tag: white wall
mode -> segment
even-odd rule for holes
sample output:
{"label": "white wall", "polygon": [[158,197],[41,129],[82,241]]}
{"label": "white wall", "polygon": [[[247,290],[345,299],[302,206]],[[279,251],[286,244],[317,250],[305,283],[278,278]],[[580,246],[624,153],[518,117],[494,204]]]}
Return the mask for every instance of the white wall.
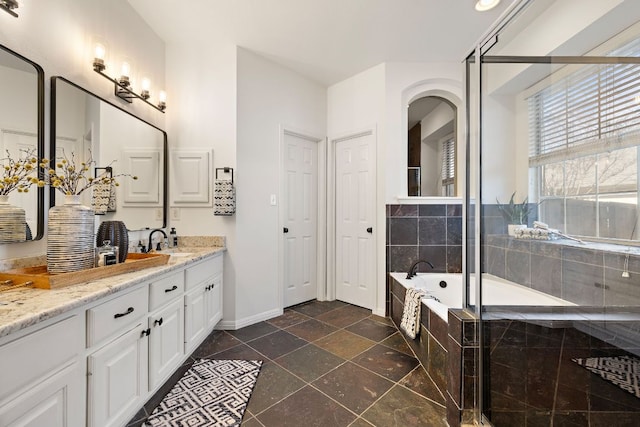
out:
{"label": "white wall", "polygon": [[236,328],[273,316],[282,309],[279,293],[277,246],[282,234],[278,232],[278,207],[269,205],[270,194],[279,194],[279,146],[281,125],[293,126],[324,137],[326,127],[326,89],[278,65],[224,40],[208,40],[184,44],[167,44],[167,79],[175,82],[168,94],[176,113],[168,118],[169,148],[201,148],[213,151],[213,167],[234,167],[237,196],[236,215],[229,217],[214,216],[212,208],[180,208],[180,220],[170,220],[170,226],[175,227],[179,235],[225,235],[227,248],[224,261],[224,308],[222,328]]}
{"label": "white wall", "polygon": [[[118,103],[113,94],[113,85],[93,71],[92,66],[94,41],[101,40],[108,48],[106,60],[110,71],[125,58],[129,58],[132,65],[132,77],[137,78],[140,73],[151,76],[155,87],[164,87],[165,77],[164,43],[135,12],[126,0],[60,0],[55,2],[49,1],[23,1],[17,10],[19,17],[15,18],[5,13],[0,13],[0,43],[39,64],[45,70],[45,143],[48,155],[49,135],[49,112],[50,76],[60,75],[113,102]],[[0,245],[0,259],[28,256],[46,253],[46,236],[43,240],[18,244]],[[131,105],[122,103],[124,108],[164,129],[165,115],[140,102]],[[171,114],[172,100],[168,99],[167,115]]]}
{"label": "white wall", "polygon": [[237,48],[237,183],[236,242],[237,246],[235,291],[237,300],[235,320],[240,326],[260,317],[267,318],[282,308],[282,283],[278,276],[279,261],[277,248],[282,238],[282,232],[279,226],[278,206],[270,206],[270,194],[279,195],[281,166],[280,157],[281,132],[283,127],[323,139],[326,128],[326,88],[245,49]]}
{"label": "white wall", "polygon": [[[385,204],[397,203],[397,196],[407,195],[407,109],[410,102],[419,97],[430,95],[443,97],[456,105],[459,111],[463,111],[462,65],[458,63],[385,63],[376,66],[330,87],[328,91],[328,119],[327,126],[329,139],[345,134],[375,127],[377,137],[377,164],[376,227],[376,254],[377,262],[376,281],[377,295],[374,310],[375,314],[383,314],[385,309],[385,247],[386,237],[384,231],[386,227]],[[464,125],[460,119],[458,131],[459,140],[464,141]],[[459,171],[464,174],[464,159],[459,156]]]}
{"label": "white wall", "polygon": [[[169,106],[167,112],[167,130],[169,141],[169,149],[190,148],[213,150],[213,167],[236,167],[236,70],[236,46],[224,40],[195,40],[190,43],[168,43],[166,49],[167,60],[166,65],[167,81],[172,82],[167,92]],[[236,318],[236,300],[235,291],[237,247],[236,242],[236,216],[226,217],[214,216],[212,207],[201,208],[179,208],[180,220],[169,220],[171,227],[175,227],[178,235],[221,235],[226,237],[227,251],[224,255],[224,309],[223,320]]]}

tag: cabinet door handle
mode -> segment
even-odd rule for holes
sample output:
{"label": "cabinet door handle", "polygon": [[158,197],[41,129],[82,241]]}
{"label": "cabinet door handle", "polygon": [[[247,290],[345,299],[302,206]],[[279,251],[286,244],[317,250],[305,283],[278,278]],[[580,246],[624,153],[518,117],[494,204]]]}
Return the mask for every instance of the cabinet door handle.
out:
{"label": "cabinet door handle", "polygon": [[163,318],[159,318],[161,319],[156,319],[154,322],[154,326],[161,326],[163,323]]}
{"label": "cabinet door handle", "polygon": [[122,313],[118,313],[114,315],[114,318],[118,318],[123,317],[127,315],[132,313],[134,310],[134,308],[133,307],[129,307],[126,312]]}
{"label": "cabinet door handle", "polygon": [[286,227],[283,227],[283,233],[288,233],[289,231],[290,230]]}
{"label": "cabinet door handle", "polygon": [[174,285],[173,287],[169,289],[165,289],[165,293],[171,292],[174,291],[178,289],[177,285]]}
{"label": "cabinet door handle", "polygon": [[372,227],[368,227],[366,230],[368,234],[369,233],[371,234],[373,232],[373,228]]}
{"label": "cabinet door handle", "polygon": [[141,334],[141,338],[147,336],[149,336],[151,332],[150,328],[146,328],[148,329],[142,330]]}

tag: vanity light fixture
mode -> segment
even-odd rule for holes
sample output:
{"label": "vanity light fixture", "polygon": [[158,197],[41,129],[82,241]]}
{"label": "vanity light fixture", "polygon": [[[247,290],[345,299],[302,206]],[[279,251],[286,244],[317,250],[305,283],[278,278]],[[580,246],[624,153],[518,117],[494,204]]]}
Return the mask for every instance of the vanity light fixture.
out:
{"label": "vanity light fixture", "polygon": [[475,6],[475,10],[482,12],[487,11],[494,8],[495,7],[499,4],[500,0],[478,0]]}
{"label": "vanity light fixture", "polygon": [[159,101],[158,108],[162,111],[164,111],[166,108],[166,92],[164,91],[160,91],[159,96]]}
{"label": "vanity light fixture", "polygon": [[150,81],[148,78],[144,77],[142,80],[142,84],[141,97],[146,100],[149,99],[150,95],[149,91],[150,87]]}
{"label": "vanity light fixture", "polygon": [[15,17],[18,17],[18,14],[13,10],[18,8],[18,1],[16,0],[0,0],[0,9],[4,10],[6,12]]}
{"label": "vanity light fixture", "polygon": [[[129,103],[132,103],[134,99],[139,99],[161,112],[164,113],[166,108],[166,94],[160,91],[159,102],[157,106],[149,101],[150,95],[149,91],[150,85],[150,81],[145,77],[142,82],[142,89],[141,94],[135,93],[132,88],[132,84],[130,76],[130,65],[126,61],[122,65],[121,76],[117,79],[111,77],[104,72],[106,68],[104,60],[106,50],[104,46],[96,43],[94,51],[93,70],[105,78],[114,83],[115,87],[114,94]],[[0,0],[1,2],[7,0]]]}

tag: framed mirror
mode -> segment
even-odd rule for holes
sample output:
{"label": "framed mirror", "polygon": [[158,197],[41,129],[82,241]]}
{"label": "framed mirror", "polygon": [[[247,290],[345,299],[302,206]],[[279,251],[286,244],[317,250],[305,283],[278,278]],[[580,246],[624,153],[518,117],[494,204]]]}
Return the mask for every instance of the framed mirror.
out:
{"label": "framed mirror", "polygon": [[[123,221],[129,230],[153,229],[166,227],[167,187],[167,137],[166,132],[67,80],[55,75],[52,79],[51,138],[51,153],[55,153],[56,162],[73,156],[78,164],[90,158],[96,162],[90,166],[91,177],[108,170],[119,184],[106,190],[108,203],[97,203],[98,199],[104,195],[104,189],[97,185],[81,194],[81,200],[84,205],[93,207],[102,220]],[[62,193],[52,188],[51,199],[53,203],[62,204]],[[135,180],[123,175],[137,176]],[[103,195],[97,195],[96,191],[102,191]]]}
{"label": "framed mirror", "polygon": [[[44,155],[44,71],[39,65],[0,44],[0,153],[3,169],[11,163],[32,156],[39,159]],[[15,243],[40,239],[44,233],[44,189],[33,185],[24,192],[15,188],[10,192],[7,186],[1,194],[8,193],[0,203],[3,210],[0,219],[0,244]],[[13,224],[8,220],[10,216],[14,218]]]}

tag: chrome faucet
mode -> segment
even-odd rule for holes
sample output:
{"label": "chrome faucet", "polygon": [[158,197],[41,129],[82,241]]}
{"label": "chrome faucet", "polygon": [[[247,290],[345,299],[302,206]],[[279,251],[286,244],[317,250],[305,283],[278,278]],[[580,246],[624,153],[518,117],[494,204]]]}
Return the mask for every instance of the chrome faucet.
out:
{"label": "chrome faucet", "polygon": [[[161,232],[164,237],[165,241],[166,241],[168,237],[164,230],[160,229],[155,229],[150,232],[148,240],[148,247],[147,251],[150,252],[152,248],[153,240],[152,242],[152,237],[155,232]],[[158,251],[162,249],[161,244],[162,243],[158,242],[156,248]]]}
{"label": "chrome faucet", "polygon": [[413,264],[410,268],[407,274],[406,279],[410,279],[415,276],[416,276],[417,272],[417,267],[420,263],[424,263],[428,264],[433,270],[435,268],[432,263],[426,260],[419,260]]}

